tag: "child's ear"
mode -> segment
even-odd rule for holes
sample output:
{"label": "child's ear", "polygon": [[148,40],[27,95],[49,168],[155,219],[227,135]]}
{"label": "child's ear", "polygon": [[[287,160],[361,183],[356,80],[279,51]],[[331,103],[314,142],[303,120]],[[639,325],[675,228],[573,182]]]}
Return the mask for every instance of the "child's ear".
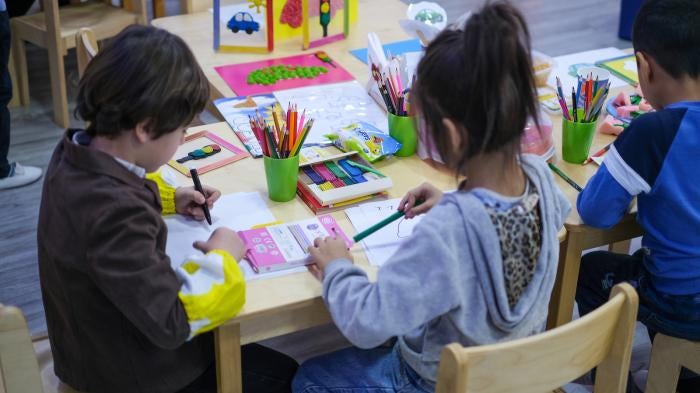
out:
{"label": "child's ear", "polygon": [[448,134],[450,140],[452,144],[455,149],[461,148],[463,143],[467,143],[463,139],[463,134],[459,126],[451,119],[447,118],[443,118],[442,121],[444,127]]}
{"label": "child's ear", "polygon": [[150,132],[150,128],[148,126],[148,121],[144,120],[136,125],[134,129],[134,134],[140,143],[144,143],[149,141],[153,139]]}
{"label": "child's ear", "polygon": [[645,53],[641,52],[636,52],[635,54],[637,63],[638,73],[641,82],[642,78],[647,83],[652,82],[655,76],[655,64]]}

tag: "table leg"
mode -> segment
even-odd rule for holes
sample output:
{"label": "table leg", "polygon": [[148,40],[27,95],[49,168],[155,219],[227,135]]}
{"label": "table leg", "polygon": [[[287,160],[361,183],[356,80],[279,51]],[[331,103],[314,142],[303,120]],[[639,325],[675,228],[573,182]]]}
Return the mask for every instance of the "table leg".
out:
{"label": "table leg", "polygon": [[552,294],[549,307],[549,312],[547,324],[547,330],[564,324],[571,321],[580,265],[581,255],[583,251],[583,243],[584,237],[581,232],[568,232],[567,240],[560,244],[560,250],[559,263],[555,285]]}
{"label": "table leg", "polygon": [[218,393],[242,393],[242,380],[240,334],[240,324],[226,324],[218,327],[215,331],[215,346],[217,377],[217,389]]}
{"label": "table leg", "polygon": [[624,240],[626,241],[622,241],[610,244],[608,247],[608,251],[618,253],[625,254],[629,254],[630,250],[631,242],[631,240]]}

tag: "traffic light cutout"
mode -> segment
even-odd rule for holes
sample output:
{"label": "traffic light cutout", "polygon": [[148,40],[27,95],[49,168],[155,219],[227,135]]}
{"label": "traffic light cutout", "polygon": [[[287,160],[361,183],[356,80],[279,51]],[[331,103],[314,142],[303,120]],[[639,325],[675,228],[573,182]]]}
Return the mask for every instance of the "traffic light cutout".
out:
{"label": "traffic light cutout", "polygon": [[331,7],[330,0],[320,0],[320,24],[323,29],[323,36],[324,38],[328,36],[328,26],[331,20]]}

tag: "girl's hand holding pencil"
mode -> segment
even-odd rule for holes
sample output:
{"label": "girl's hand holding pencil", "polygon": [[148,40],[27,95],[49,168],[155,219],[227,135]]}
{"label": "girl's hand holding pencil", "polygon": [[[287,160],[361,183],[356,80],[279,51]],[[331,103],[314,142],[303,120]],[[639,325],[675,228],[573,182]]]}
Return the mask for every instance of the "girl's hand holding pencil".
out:
{"label": "girl's hand holding pencil", "polygon": [[415,188],[410,190],[409,190],[399,203],[398,210],[404,212],[406,219],[411,219],[419,215],[426,213],[442,199],[443,192],[431,184],[426,182]]}
{"label": "girl's hand holding pencil", "polygon": [[253,132],[260,145],[265,156],[276,159],[283,159],[293,157],[298,155],[314,123],[313,119],[309,119],[305,121],[305,109],[300,116],[296,105],[290,103],[288,107],[284,122],[280,121],[281,113],[281,109],[278,104],[272,107],[273,121],[273,125],[268,124],[258,111],[255,116],[249,116],[250,125]]}

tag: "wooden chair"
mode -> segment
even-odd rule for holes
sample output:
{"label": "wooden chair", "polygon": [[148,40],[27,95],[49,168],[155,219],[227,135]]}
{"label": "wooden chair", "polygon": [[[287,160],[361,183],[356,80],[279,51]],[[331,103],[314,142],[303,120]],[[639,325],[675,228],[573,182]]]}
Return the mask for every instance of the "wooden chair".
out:
{"label": "wooden chair", "polygon": [[439,367],[436,393],[517,392],[521,393],[550,392],[582,375],[597,366],[595,392],[624,393],[627,382],[638,304],[637,294],[629,284],[624,283],[615,286],[608,302],[588,315],[560,327],[532,337],[496,344],[465,348],[458,344],[450,344],[443,350]]}
{"label": "wooden chair", "polygon": [[88,28],[81,28],[76,34],[75,38],[76,42],[76,56],[79,75],[81,78],[88,64],[96,55],[99,50],[97,40],[93,31]]}
{"label": "wooden chair", "polygon": [[75,47],[76,32],[83,27],[88,27],[93,31],[98,41],[115,35],[128,25],[136,23],[145,24],[147,21],[145,0],[133,0],[133,11],[111,6],[110,0],[91,0],[78,4],[65,6],[59,9],[57,0],[42,0],[43,12],[11,19],[12,37],[12,56],[14,63],[14,85],[18,93],[19,102],[23,105],[29,105],[29,91],[25,45],[25,40],[48,50],[50,79],[55,123],[62,127],[68,127],[70,120],[68,111],[66,83],[63,59],[69,49]]}
{"label": "wooden chair", "polygon": [[651,355],[651,361],[645,391],[647,393],[675,393],[682,366],[696,373],[700,374],[700,342],[694,342],[657,333],[654,339]]}
{"label": "wooden chair", "polygon": [[0,305],[0,391],[8,393],[43,393],[38,365],[25,319],[18,308]]}
{"label": "wooden chair", "polygon": [[180,0],[181,10],[182,14],[188,14],[198,12],[202,12],[207,11],[208,8],[211,8],[211,1],[197,0]]}

